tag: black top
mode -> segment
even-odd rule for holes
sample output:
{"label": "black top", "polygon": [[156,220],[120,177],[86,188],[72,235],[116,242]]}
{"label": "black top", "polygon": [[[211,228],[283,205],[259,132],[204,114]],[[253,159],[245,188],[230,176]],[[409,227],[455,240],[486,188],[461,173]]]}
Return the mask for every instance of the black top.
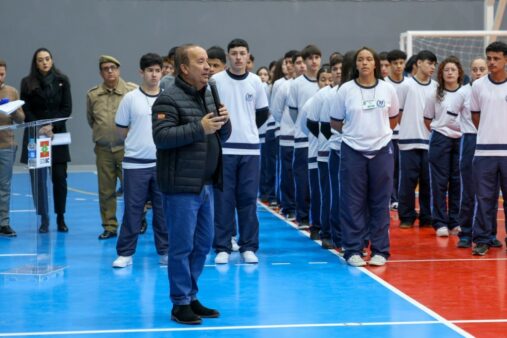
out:
{"label": "black top", "polygon": [[[66,75],[56,72],[53,67],[49,74],[45,77],[39,75],[34,87],[29,84],[30,81],[28,77],[23,78],[21,82],[20,99],[25,101],[23,108],[26,117],[25,122],[66,117],[71,116],[72,106],[72,101],[70,87],[70,83]],[[62,163],[70,161],[69,145],[52,146],[52,163]],[[21,156],[21,163],[27,163],[27,151],[28,137],[29,130],[25,128],[23,140],[23,146]],[[66,121],[62,121],[53,124],[53,133],[62,133],[67,131],[66,126]],[[35,137],[35,135],[30,135],[30,138]]]}

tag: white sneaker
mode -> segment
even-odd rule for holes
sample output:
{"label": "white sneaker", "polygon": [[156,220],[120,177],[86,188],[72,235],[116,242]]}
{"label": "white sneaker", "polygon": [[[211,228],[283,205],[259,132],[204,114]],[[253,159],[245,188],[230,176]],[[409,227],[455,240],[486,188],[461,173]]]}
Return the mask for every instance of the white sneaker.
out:
{"label": "white sneaker", "polygon": [[165,255],[159,255],[159,264],[163,266],[167,266],[168,264],[168,256],[167,254]]}
{"label": "white sneaker", "polygon": [[239,251],[240,247],[237,242],[236,238],[234,237],[231,238],[231,243],[232,251],[236,252]]}
{"label": "white sneaker", "polygon": [[227,264],[229,260],[229,253],[222,251],[217,254],[215,258],[215,264]]}
{"label": "white sneaker", "polygon": [[242,256],[245,263],[250,264],[257,264],[258,262],[258,258],[253,251],[246,251],[242,253]]}
{"label": "white sneaker", "polygon": [[380,255],[373,255],[375,256],[371,257],[369,262],[368,263],[369,265],[376,266],[382,266],[386,264],[386,258]]}
{"label": "white sneaker", "polygon": [[112,267],[117,268],[124,268],[128,266],[132,265],[133,261],[132,256],[118,256],[116,260],[112,263]]}
{"label": "white sneaker", "polygon": [[354,255],[353,255],[347,259],[347,263],[352,266],[359,267],[365,266],[367,263],[363,260],[361,256],[357,254],[356,254]]}
{"label": "white sneaker", "polygon": [[448,228],[444,226],[445,227],[441,227],[436,230],[436,236],[439,237],[447,237],[449,236],[449,232]]}
{"label": "white sneaker", "polygon": [[461,231],[461,227],[459,226],[454,227],[456,228],[451,229],[449,233],[451,234],[449,235],[457,236]]}

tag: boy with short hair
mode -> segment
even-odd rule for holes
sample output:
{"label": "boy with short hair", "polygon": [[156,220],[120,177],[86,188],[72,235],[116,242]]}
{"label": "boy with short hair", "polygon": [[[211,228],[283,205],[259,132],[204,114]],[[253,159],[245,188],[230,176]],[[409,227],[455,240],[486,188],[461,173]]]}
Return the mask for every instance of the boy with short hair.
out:
{"label": "boy with short hair", "polygon": [[[295,183],[296,199],[296,219],[300,229],[304,229],[308,228],[310,223],[309,218],[310,200],[308,182],[308,138],[301,129],[298,117],[300,111],[308,99],[314,95],[319,89],[316,77],[320,68],[322,52],[315,45],[308,45],[301,51],[304,62],[306,66],[306,70],[304,74],[295,79],[290,88],[288,100],[289,114],[295,124],[294,141],[294,151],[293,170]],[[320,217],[315,216],[312,220],[313,225],[311,231],[318,236],[320,229]]]}
{"label": "boy with short hair", "polygon": [[473,249],[473,255],[484,255],[488,252],[497,215],[498,191],[499,185],[505,200],[507,193],[507,135],[504,130],[507,123],[507,72],[505,68],[507,64],[507,44],[499,40],[488,45],[486,49],[486,57],[489,74],[473,82],[472,89],[470,107],[473,122],[477,130],[477,142],[475,150],[473,165],[473,172],[476,191],[476,220],[473,225],[473,241],[477,244]]}
{"label": "boy with short hair", "polygon": [[[405,79],[404,74],[405,64],[407,56],[405,52],[396,49],[387,53],[387,59],[390,64],[388,76],[383,79],[392,84],[396,90],[398,95],[398,100],[400,97],[399,91]],[[391,209],[397,210],[399,205],[398,196],[399,172],[399,147],[398,143],[399,139],[399,125],[398,123],[393,132],[392,141],[394,153],[394,166],[393,189],[391,197]]]}
{"label": "boy with short hair", "polygon": [[158,189],[156,173],[156,148],[152,137],[146,137],[152,133],[152,122],[151,109],[153,104],[161,92],[159,84],[162,73],[163,60],[158,54],[149,53],[142,56],[140,60],[140,68],[139,72],[143,82],[140,87],[126,94],[120,103],[115,119],[118,136],[125,141],[125,152],[122,164],[124,179],[124,216],[117,244],[118,257],[113,263],[114,268],[125,268],[133,263],[132,257],[135,253],[138,237],[141,230],[141,225],[145,203],[149,200],[152,202],[154,239],[157,252],[160,257],[158,262],[162,265],[167,265],[168,235],[165,222],[162,193]]}
{"label": "boy with short hair", "polygon": [[399,145],[400,153],[399,164],[400,168],[399,187],[399,205],[398,210],[401,228],[412,228],[417,216],[415,209],[415,189],[419,183],[419,202],[420,206],[419,221],[419,227],[431,226],[430,193],[429,168],[428,155],[430,133],[425,126],[423,112],[428,98],[435,95],[437,84],[431,77],[435,69],[437,61],[435,54],[427,50],[423,50],[417,54],[417,71],[414,76],[406,80],[403,86],[397,91],[400,103],[400,114]]}
{"label": "boy with short hair", "polygon": [[234,39],[228,45],[227,50],[229,62],[229,68],[225,71],[215,74],[214,76],[221,101],[230,109],[230,119],[233,126],[231,136],[223,145],[223,191],[215,190],[215,237],[213,245],[217,253],[215,264],[227,264],[232,248],[231,240],[236,222],[236,210],[239,233],[239,240],[240,252],[245,263],[255,264],[259,261],[255,253],[259,247],[259,222],[257,216],[257,193],[259,185],[260,147],[258,128],[264,124],[269,116],[268,100],[260,78],[256,75],[247,71],[246,64],[249,57],[249,45],[244,39]]}
{"label": "boy with short hair", "polygon": [[225,70],[226,66],[226,55],[224,49],[218,46],[212,46],[207,50],[208,58],[208,63],[210,67],[210,76],[211,76],[224,70]]}

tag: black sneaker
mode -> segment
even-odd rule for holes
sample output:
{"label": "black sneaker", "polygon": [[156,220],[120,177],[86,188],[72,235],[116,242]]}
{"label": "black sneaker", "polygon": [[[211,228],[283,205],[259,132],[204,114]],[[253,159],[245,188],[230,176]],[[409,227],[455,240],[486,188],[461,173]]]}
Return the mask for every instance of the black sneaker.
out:
{"label": "black sneaker", "polygon": [[428,228],[433,227],[432,225],[432,221],[427,219],[422,219],[424,220],[420,220],[419,227],[420,228]]}
{"label": "black sneaker", "polygon": [[503,246],[501,242],[497,239],[496,238],[492,240],[488,243],[489,247],[497,248],[501,248]]}
{"label": "black sneaker", "polygon": [[0,236],[7,237],[16,237],[17,235],[15,231],[8,225],[4,226],[0,226]]}
{"label": "black sneaker", "polygon": [[327,238],[323,238],[325,239],[322,239],[322,245],[321,243],[322,248],[327,249],[335,249],[335,246],[332,240]]}
{"label": "black sneaker", "polygon": [[200,317],[193,312],[190,305],[173,305],[173,307],[171,313],[171,319],[179,323],[183,324],[194,325],[198,325],[202,323],[202,321]]}
{"label": "black sneaker", "polygon": [[99,240],[103,240],[116,237],[117,235],[117,233],[112,231],[106,230],[104,230],[102,234],[100,234],[98,238]]}
{"label": "black sneaker", "polygon": [[310,227],[309,220],[308,218],[304,218],[299,222],[298,223],[298,229],[302,230],[303,229],[308,229]]}
{"label": "black sneaker", "polygon": [[402,229],[409,229],[413,228],[413,222],[410,222],[404,221],[400,223],[399,227]]}
{"label": "black sneaker", "polygon": [[473,256],[474,255],[483,256],[488,252],[489,248],[490,247],[486,244],[482,243],[481,244],[477,244],[472,251]]}
{"label": "black sneaker", "polygon": [[289,212],[285,214],[285,218],[289,221],[293,221],[297,219],[296,218],[295,212]]}
{"label": "black sneaker", "polygon": [[216,318],[220,316],[219,312],[217,310],[208,308],[202,305],[198,300],[195,300],[190,303],[191,310],[197,315],[202,318]]}
{"label": "black sneaker", "polygon": [[457,248],[470,248],[472,247],[472,243],[470,239],[466,238],[460,238],[457,244]]}
{"label": "black sneaker", "polygon": [[310,231],[310,239],[313,240],[319,240],[320,238],[319,231],[320,230],[316,229],[311,228]]}

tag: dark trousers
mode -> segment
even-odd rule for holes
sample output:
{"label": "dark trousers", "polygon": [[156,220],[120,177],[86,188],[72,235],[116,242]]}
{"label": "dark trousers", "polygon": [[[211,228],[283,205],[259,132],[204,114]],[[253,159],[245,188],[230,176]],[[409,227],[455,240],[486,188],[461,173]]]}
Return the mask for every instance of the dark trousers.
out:
{"label": "dark trousers", "polygon": [[413,149],[411,150],[400,150],[399,155],[399,163],[400,167],[399,174],[399,209],[398,207],[399,218],[401,222],[413,223],[417,217],[415,209],[415,190],[419,182],[419,196],[420,212],[419,217],[420,223],[431,224],[430,195],[430,183],[428,157],[428,151],[421,149]]}
{"label": "dark trousers", "polygon": [[320,161],[318,162],[319,182],[321,197],[320,209],[321,225],[321,230],[320,235],[321,239],[331,239],[331,229],[329,219],[331,207],[330,179],[329,172],[329,167],[327,162]]}
{"label": "dark trousers", "polygon": [[310,203],[310,212],[312,228],[314,230],[321,231],[321,195],[319,179],[319,175],[318,168],[308,169],[309,181]]}
{"label": "dark trousers", "polygon": [[[29,170],[31,181],[32,195],[37,214],[47,219],[49,217],[47,176],[48,168],[41,168],[37,169],[31,169]],[[66,210],[67,186],[67,163],[53,163],[51,167],[51,176],[53,188],[53,192],[54,212],[57,214],[64,214]]]}
{"label": "dark trousers", "polygon": [[505,197],[507,193],[507,157],[487,156],[475,156],[473,160],[473,174],[475,186],[477,206],[476,207],[476,218],[473,227],[473,241],[478,244],[488,244],[491,239],[495,236],[496,230],[496,225],[498,198],[498,186],[500,186],[504,200],[504,211],[507,205]]}
{"label": "dark trousers", "polygon": [[130,256],[134,254],[136,250],[137,242],[141,227],[145,205],[148,200],[152,201],[154,242],[158,255],[167,255],[168,237],[163,207],[163,197],[158,188],[156,177],[156,166],[151,168],[135,169],[123,169],[124,195],[124,215],[116,247],[118,255],[123,256]]}
{"label": "dark trousers", "polygon": [[460,154],[460,165],[461,187],[460,209],[458,219],[461,229],[459,236],[461,238],[472,239],[472,227],[474,220],[475,192],[475,184],[473,180],[473,170],[472,166],[476,144],[477,134],[463,134],[461,141]]}
{"label": "dark trousers", "polygon": [[447,227],[451,230],[459,225],[458,219],[460,199],[459,149],[460,139],[446,137],[439,132],[433,131],[430,138],[428,160],[429,158],[432,205],[431,209],[433,226],[436,230],[441,227]]}
{"label": "dark trousers", "polygon": [[391,203],[395,203],[399,202],[398,194],[399,180],[399,151],[398,140],[392,140],[393,147],[394,163],[393,189],[391,195]]}
{"label": "dark trousers", "polygon": [[277,163],[278,151],[278,138],[275,137],[275,129],[266,131],[265,139],[265,143],[261,144],[261,160],[260,169],[261,171],[260,176],[259,195],[262,200],[273,202],[277,200],[276,193]]}
{"label": "dark trousers", "polygon": [[205,185],[199,194],[164,194],[164,207],[169,240],[168,255],[168,274],[170,290],[170,297],[173,304],[180,305],[186,305],[197,298],[198,286],[198,279],[202,272],[207,255],[210,251],[213,235],[213,188],[209,185]]}
{"label": "dark trousers", "polygon": [[332,238],[334,243],[338,248],[342,248],[342,239],[340,219],[340,209],[339,204],[340,196],[340,185],[339,181],[340,163],[340,151],[331,149],[329,157],[329,172],[330,194],[331,204],[329,218],[330,227]]}
{"label": "dark trousers", "polygon": [[[475,151],[477,134],[463,134],[461,141],[460,154],[461,195],[460,209],[458,219],[461,229],[458,237],[471,240],[472,238],[472,230],[475,219],[474,215],[475,207],[475,185],[473,171],[473,160]],[[496,238],[497,228],[497,220],[495,217],[492,232],[492,239]],[[498,196],[494,199],[498,201]],[[498,187],[494,190],[499,191]]]}
{"label": "dark trousers", "polygon": [[393,149],[391,143],[382,149],[371,159],[367,158],[344,143],[341,144],[340,181],[340,211],[343,239],[344,255],[346,259],[356,254],[361,254],[363,250],[365,234],[369,233],[372,255],[378,254],[386,258],[390,256],[389,227],[390,218],[389,205],[392,188],[394,160],[393,155]]}
{"label": "dark trousers", "polygon": [[308,175],[308,150],[307,146],[302,148],[294,148],[293,171],[294,175],[295,189],[296,211],[296,220],[299,222],[306,219],[307,221],[309,218],[309,209],[310,203]]}
{"label": "dark trousers", "polygon": [[256,252],[259,247],[259,222],[257,216],[257,191],[259,184],[259,155],[223,155],[223,174],[224,176],[223,191],[215,190],[215,236],[213,246],[216,252],[232,252],[231,241],[235,224],[236,213],[239,233],[239,239],[238,243],[241,252],[248,251]]}
{"label": "dark trousers", "polygon": [[281,202],[281,210],[283,214],[291,213],[295,211],[295,186],[293,173],[292,169],[292,165],[294,150],[293,146],[280,146],[280,161],[281,167],[280,180]]}

